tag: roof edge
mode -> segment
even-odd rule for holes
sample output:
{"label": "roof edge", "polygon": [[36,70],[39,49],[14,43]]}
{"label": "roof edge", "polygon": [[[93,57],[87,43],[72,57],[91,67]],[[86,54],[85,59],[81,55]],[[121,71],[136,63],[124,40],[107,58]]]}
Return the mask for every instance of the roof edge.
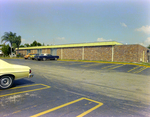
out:
{"label": "roof edge", "polygon": [[27,47],[23,47],[19,48],[19,50],[28,49],[39,49],[54,48],[60,48],[75,47],[80,47],[95,46],[104,46],[113,45],[111,46],[116,45],[122,45],[124,44],[114,41],[108,41],[106,42],[100,42],[86,43],[71,44],[57,45],[45,46],[41,46]]}

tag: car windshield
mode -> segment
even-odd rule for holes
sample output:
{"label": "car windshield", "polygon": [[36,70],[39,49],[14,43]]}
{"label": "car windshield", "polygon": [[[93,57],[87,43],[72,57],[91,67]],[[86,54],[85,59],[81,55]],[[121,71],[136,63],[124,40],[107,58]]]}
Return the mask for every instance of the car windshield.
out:
{"label": "car windshield", "polygon": [[47,56],[47,54],[40,54],[40,56]]}

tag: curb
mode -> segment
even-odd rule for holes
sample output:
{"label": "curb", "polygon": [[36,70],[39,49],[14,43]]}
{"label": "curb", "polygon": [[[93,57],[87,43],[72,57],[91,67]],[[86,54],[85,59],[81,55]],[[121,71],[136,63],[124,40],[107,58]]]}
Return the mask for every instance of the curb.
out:
{"label": "curb", "polygon": [[146,65],[142,65],[135,63],[127,63],[113,62],[107,62],[93,61],[89,61],[75,60],[57,60],[60,61],[67,61],[80,62],[87,62],[100,63],[113,64],[122,64],[131,65],[135,65],[142,66],[150,68],[150,66]]}

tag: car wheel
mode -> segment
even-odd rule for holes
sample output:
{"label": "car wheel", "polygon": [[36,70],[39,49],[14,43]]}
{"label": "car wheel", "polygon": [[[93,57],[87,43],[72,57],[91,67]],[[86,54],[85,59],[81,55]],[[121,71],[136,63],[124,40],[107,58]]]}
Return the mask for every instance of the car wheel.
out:
{"label": "car wheel", "polygon": [[12,76],[2,76],[0,79],[0,89],[5,89],[10,88],[13,84],[14,79],[13,78]]}
{"label": "car wheel", "polygon": [[46,61],[46,58],[43,58],[43,61]]}
{"label": "car wheel", "polygon": [[54,59],[57,60],[57,58]]}

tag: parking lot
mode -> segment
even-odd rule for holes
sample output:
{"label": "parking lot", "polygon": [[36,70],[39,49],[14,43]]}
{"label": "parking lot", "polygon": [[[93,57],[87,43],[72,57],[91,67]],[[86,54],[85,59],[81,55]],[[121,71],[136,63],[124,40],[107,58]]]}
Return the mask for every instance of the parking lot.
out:
{"label": "parking lot", "polygon": [[26,65],[31,67],[34,77],[30,79],[27,78],[16,80],[13,87],[9,89],[5,90],[0,90],[0,117],[51,117],[113,117],[123,117],[149,117],[150,113],[150,90],[149,92],[150,84],[150,68],[146,66],[123,64],[101,63],[86,62],[58,61],[37,61],[18,59],[5,59],[5,61],[13,64]]}

